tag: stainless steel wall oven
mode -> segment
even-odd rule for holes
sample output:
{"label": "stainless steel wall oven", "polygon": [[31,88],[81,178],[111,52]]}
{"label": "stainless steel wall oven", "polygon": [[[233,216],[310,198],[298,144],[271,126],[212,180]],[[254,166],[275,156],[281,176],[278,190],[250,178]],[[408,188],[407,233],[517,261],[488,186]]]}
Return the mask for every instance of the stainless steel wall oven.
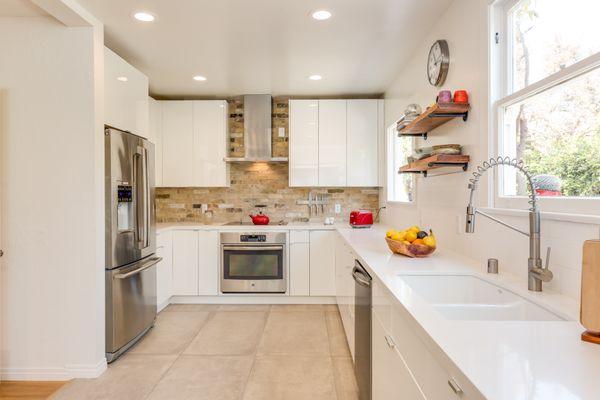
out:
{"label": "stainless steel wall oven", "polygon": [[285,293],[287,289],[287,256],[286,252],[287,242],[285,232],[246,233],[234,232],[225,232],[220,234],[221,244],[221,292],[226,293]]}

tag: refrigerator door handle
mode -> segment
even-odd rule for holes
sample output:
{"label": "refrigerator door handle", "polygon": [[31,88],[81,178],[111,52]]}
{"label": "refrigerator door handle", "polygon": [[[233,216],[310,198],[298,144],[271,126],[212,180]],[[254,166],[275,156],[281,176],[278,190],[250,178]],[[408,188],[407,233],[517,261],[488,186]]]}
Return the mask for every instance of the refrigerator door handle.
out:
{"label": "refrigerator door handle", "polygon": [[[138,248],[143,249],[149,246],[149,233],[150,203],[149,199],[150,195],[148,174],[147,161],[147,151],[144,147],[138,146],[137,150],[134,154],[134,179],[136,198],[135,205],[136,213],[135,211],[136,227],[135,231],[136,235],[136,240]],[[141,174],[141,182],[139,180]]]}
{"label": "refrigerator door handle", "polygon": [[140,267],[132,271],[122,274],[118,274],[114,275],[115,280],[116,279],[125,279],[137,274],[138,274],[162,261],[162,257],[153,257],[145,263]]}

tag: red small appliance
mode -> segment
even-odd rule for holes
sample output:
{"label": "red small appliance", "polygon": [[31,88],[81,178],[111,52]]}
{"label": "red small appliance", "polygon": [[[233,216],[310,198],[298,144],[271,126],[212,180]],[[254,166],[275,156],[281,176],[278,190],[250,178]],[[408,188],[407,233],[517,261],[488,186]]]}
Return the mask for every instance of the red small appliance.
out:
{"label": "red small appliance", "polygon": [[373,223],[373,213],[368,210],[358,210],[350,212],[349,224],[354,228],[370,228]]}

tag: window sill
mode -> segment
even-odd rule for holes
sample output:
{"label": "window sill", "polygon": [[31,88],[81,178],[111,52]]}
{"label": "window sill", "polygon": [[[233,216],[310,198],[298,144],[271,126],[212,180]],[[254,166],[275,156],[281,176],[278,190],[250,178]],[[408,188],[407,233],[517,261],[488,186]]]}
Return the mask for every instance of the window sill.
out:
{"label": "window sill", "polygon": [[[564,213],[552,212],[541,212],[542,219],[587,224],[600,225],[600,216],[594,215]],[[526,210],[522,210],[501,208],[496,208],[480,207],[481,210],[490,214],[518,217],[526,217],[530,213]]]}

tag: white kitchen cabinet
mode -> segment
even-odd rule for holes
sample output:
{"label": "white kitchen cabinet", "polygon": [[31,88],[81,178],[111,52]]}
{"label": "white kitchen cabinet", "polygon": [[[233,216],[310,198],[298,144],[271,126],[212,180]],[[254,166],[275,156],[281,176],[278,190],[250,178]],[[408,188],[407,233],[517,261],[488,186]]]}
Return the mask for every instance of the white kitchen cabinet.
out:
{"label": "white kitchen cabinet", "polygon": [[162,102],[161,102],[149,97],[149,133],[148,140],[155,145],[155,184],[158,188],[163,185],[163,157],[162,134]]}
{"label": "white kitchen cabinet", "polygon": [[310,291],[310,296],[336,296],[336,281],[335,258],[335,239],[336,231],[328,230],[321,231],[315,230],[310,232]]}
{"label": "white kitchen cabinet", "polygon": [[378,128],[377,132],[378,138],[378,187],[384,187],[386,180],[386,164],[385,137],[386,133],[385,122],[385,109],[384,105],[386,100],[380,99],[378,101]]}
{"label": "white kitchen cabinet", "polygon": [[169,187],[224,187],[229,186],[229,166],[224,160],[227,147],[227,102],[223,100],[205,101],[161,101],[162,115],[163,179],[162,186]]}
{"label": "white kitchen cabinet", "polygon": [[372,400],[395,400],[399,399],[424,400],[426,399],[419,386],[414,380],[409,369],[401,355],[396,350],[395,343],[385,330],[378,318],[372,318]]}
{"label": "white kitchen cabinet", "polygon": [[167,231],[157,234],[157,256],[162,257],[162,261],[157,264],[157,283],[156,287],[157,293],[157,311],[160,311],[169,304],[169,300],[172,294],[172,280],[173,270],[172,257],[173,253],[172,248],[172,231]]}
{"label": "white kitchen cabinet", "polygon": [[379,185],[379,165],[378,156],[379,138],[380,134],[378,131],[379,126],[378,119],[378,100],[368,99],[364,100],[347,100],[347,186],[352,187],[374,187]]}
{"label": "white kitchen cabinet", "polygon": [[290,286],[290,295],[295,296],[306,296],[310,295],[310,273],[309,269],[310,263],[310,247],[309,243],[290,243],[289,247],[290,251],[290,258],[289,256],[290,264],[289,272]]}
{"label": "white kitchen cabinet", "polygon": [[190,101],[163,101],[161,105],[162,111],[162,133],[163,155],[163,186],[168,187],[182,187],[193,186],[194,156],[193,146],[194,142],[193,115],[193,103]]}
{"label": "white kitchen cabinet", "polygon": [[205,101],[193,101],[193,129],[194,133],[193,138],[193,186],[200,187],[225,187],[229,186],[229,164],[223,161],[227,154],[227,114],[228,108],[226,100],[207,100]]}
{"label": "white kitchen cabinet", "polygon": [[[199,246],[198,231],[192,230],[175,230],[173,233],[173,281],[172,283],[173,295],[190,296],[198,295],[199,291]],[[219,248],[215,248],[215,252]]]}
{"label": "white kitchen cabinet", "polygon": [[218,295],[219,273],[219,231],[197,231],[199,253],[198,258],[198,295]]}
{"label": "white kitchen cabinet", "polygon": [[317,186],[319,177],[319,150],[318,152],[319,129],[318,125],[319,121],[319,104],[317,100],[289,100],[289,185],[293,187]]}
{"label": "white kitchen cabinet", "polygon": [[355,338],[354,305],[354,281],[352,277],[352,272],[356,256],[350,248],[339,235],[336,235],[335,245],[336,287],[336,299],[347,341],[353,358],[355,357],[354,350]]}
{"label": "white kitchen cabinet", "polygon": [[346,118],[347,120],[346,110],[347,100],[319,100],[318,109],[318,185],[326,187],[342,187],[346,186]]}
{"label": "white kitchen cabinet", "polygon": [[105,47],[104,56],[104,108],[105,124],[123,130],[129,131],[139,136],[148,137],[149,114],[148,105],[148,78],[111,50]]}

